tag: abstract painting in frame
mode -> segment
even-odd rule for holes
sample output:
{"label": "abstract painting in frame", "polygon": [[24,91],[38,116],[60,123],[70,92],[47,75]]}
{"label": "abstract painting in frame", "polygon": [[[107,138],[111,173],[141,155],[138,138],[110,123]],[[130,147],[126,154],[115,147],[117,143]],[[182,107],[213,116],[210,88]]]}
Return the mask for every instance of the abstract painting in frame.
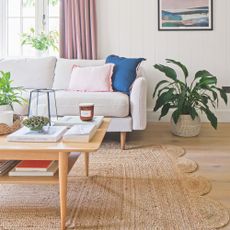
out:
{"label": "abstract painting in frame", "polygon": [[213,0],[158,0],[158,29],[161,30],[213,30]]}

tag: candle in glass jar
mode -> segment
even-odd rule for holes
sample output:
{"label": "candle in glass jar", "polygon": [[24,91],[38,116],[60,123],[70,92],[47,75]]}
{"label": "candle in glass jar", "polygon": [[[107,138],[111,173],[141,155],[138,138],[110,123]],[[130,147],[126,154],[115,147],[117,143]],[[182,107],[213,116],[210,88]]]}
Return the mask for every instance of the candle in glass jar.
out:
{"label": "candle in glass jar", "polygon": [[93,119],[94,113],[94,104],[92,103],[80,103],[79,106],[80,119],[83,121],[91,121]]}

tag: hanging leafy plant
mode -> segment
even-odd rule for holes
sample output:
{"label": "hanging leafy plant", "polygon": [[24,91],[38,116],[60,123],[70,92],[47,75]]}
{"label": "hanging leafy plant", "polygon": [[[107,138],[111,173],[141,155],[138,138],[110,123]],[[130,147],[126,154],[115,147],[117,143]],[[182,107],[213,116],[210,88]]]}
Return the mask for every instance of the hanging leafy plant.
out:
{"label": "hanging leafy plant", "polygon": [[40,34],[36,34],[34,28],[31,28],[29,32],[27,33],[22,33],[21,38],[21,44],[24,45],[29,45],[38,50],[42,51],[46,51],[50,48],[49,47],[53,48],[54,51],[58,51],[58,46],[57,48],[58,40],[58,32],[56,31],[50,31],[49,33],[41,32]]}
{"label": "hanging leafy plant", "polygon": [[177,61],[170,59],[166,59],[167,63],[173,64],[177,66],[181,69],[184,76],[184,80],[182,82],[178,77],[177,72],[172,68],[168,66],[160,64],[153,65],[155,68],[164,74],[167,78],[167,80],[163,80],[158,83],[155,88],[153,94],[153,98],[157,97],[156,103],[154,107],[154,111],[161,110],[161,114],[159,120],[166,115],[170,109],[174,109],[174,112],[172,113],[172,117],[175,123],[177,123],[179,119],[180,115],[186,114],[191,116],[193,120],[197,117],[199,111],[205,113],[212,126],[216,129],[217,127],[217,118],[214,114],[210,109],[210,106],[214,108],[218,108],[219,96],[224,100],[225,104],[227,104],[227,96],[225,91],[221,88],[217,87],[217,78],[212,74],[206,70],[201,70],[196,73],[191,84],[188,83],[189,73],[185,65]]}

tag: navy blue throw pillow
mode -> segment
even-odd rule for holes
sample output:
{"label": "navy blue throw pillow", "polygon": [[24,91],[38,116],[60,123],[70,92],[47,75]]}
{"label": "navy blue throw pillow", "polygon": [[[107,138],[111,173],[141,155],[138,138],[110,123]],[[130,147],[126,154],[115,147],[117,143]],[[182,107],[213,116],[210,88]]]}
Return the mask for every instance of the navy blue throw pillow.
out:
{"label": "navy blue throw pillow", "polygon": [[112,86],[115,91],[123,92],[124,93],[129,95],[130,87],[136,78],[136,70],[138,66],[141,62],[145,60],[144,58],[130,58],[120,57],[115,55],[111,55],[106,58],[106,63],[111,63],[115,64],[114,70],[112,78]]}

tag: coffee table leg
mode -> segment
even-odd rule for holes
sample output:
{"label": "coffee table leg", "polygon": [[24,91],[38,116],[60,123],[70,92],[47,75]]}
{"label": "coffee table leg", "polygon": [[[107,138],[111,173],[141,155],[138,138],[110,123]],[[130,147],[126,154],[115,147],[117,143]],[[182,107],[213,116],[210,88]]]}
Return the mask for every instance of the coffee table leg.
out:
{"label": "coffee table leg", "polygon": [[87,152],[84,153],[85,165],[85,174],[88,178],[89,172],[89,153]]}
{"label": "coffee table leg", "polygon": [[66,219],[67,213],[67,182],[68,164],[68,153],[60,152],[59,155],[59,182],[60,200],[60,205],[61,223],[61,230],[64,230],[65,228]]}

